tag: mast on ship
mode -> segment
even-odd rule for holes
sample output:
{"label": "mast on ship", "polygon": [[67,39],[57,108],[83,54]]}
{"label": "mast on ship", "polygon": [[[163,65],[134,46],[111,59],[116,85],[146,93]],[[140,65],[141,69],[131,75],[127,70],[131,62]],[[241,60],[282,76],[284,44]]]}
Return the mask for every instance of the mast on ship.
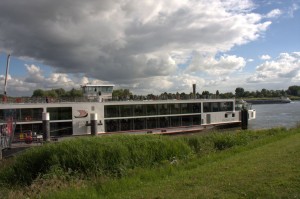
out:
{"label": "mast on ship", "polygon": [[4,89],[3,102],[6,102],[7,100],[7,89],[6,91],[7,87],[7,82],[8,76],[9,66],[10,58],[10,54],[8,54],[7,59],[6,68],[6,72],[4,85]]}

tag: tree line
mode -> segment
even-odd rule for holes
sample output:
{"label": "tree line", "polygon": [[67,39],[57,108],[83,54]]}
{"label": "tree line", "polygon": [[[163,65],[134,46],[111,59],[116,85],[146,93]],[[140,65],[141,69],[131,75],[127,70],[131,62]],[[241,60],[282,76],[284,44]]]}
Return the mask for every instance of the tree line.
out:
{"label": "tree line", "polygon": [[[214,94],[210,92],[205,90],[200,93],[198,91],[194,96],[192,92],[188,93],[183,92],[169,93],[165,92],[158,95],[151,94],[143,95],[136,95],[132,93],[129,89],[117,89],[112,91],[113,99],[118,100],[137,100],[160,99],[181,99],[204,98],[234,98],[232,97],[241,98],[267,98],[274,97],[291,96],[295,96],[300,97],[300,86],[293,85],[295,86],[291,86],[286,90],[269,90],[264,88],[260,90],[252,91],[246,91],[243,87],[238,87],[235,89],[235,93],[230,92],[222,93],[217,90]],[[33,91],[32,97],[50,97],[54,98],[73,97],[83,97],[82,89],[72,89],[67,91],[62,88],[58,89],[46,90],[38,89]]]}
{"label": "tree line", "polygon": [[252,91],[246,91],[243,87],[238,87],[235,89],[235,93],[229,92],[221,93],[217,90],[214,94],[208,91],[202,91],[201,93],[197,92],[194,97],[193,92],[187,93],[183,92],[179,93],[180,92],[174,93],[169,93],[165,92],[158,95],[151,94],[143,95],[135,95],[131,93],[129,89],[121,89],[113,91],[113,99],[120,100],[133,100],[138,99],[138,100],[161,99],[176,99],[209,98],[235,98],[233,97],[240,98],[271,98],[287,96],[291,96],[300,97],[300,86],[293,85],[295,86],[291,86],[286,90],[269,90],[264,88],[260,90]]}
{"label": "tree line", "polygon": [[83,95],[82,90],[80,89],[74,89],[74,88],[68,91],[67,91],[62,88],[60,88],[58,89],[45,90],[39,89],[33,91],[32,97],[46,97],[57,98],[74,97],[82,97]]}
{"label": "tree line", "polygon": [[287,90],[270,90],[264,89],[264,88],[259,91],[255,91],[249,92],[251,91],[245,91],[243,88],[239,87],[235,89],[235,97],[240,98],[244,97],[245,98],[265,98],[276,97],[289,96],[293,96],[300,97],[300,86],[293,85],[295,86],[289,86]]}

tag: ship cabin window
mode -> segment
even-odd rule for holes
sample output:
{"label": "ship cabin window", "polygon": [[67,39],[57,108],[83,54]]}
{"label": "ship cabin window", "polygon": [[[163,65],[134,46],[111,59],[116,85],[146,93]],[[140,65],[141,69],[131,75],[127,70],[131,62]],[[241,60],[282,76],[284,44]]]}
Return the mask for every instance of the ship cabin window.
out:
{"label": "ship cabin window", "polygon": [[201,111],[201,104],[199,103],[193,103],[189,105],[192,106],[192,113],[200,113]]}
{"label": "ship cabin window", "polygon": [[0,118],[1,120],[5,120],[10,117],[13,117],[15,120],[23,122],[37,121],[41,121],[42,119],[42,115],[43,109],[41,108],[25,108],[21,109],[4,109],[0,110]]}
{"label": "ship cabin window", "polygon": [[232,113],[232,117],[235,117],[235,113]]}
{"label": "ship cabin window", "polygon": [[138,119],[134,119],[134,130],[137,130],[146,129],[145,120],[145,118],[136,118]]}
{"label": "ship cabin window", "polygon": [[133,106],[131,105],[121,105],[120,108],[121,117],[132,117],[133,115]]}
{"label": "ship cabin window", "polygon": [[184,126],[201,125],[201,116],[200,114],[198,115],[194,115],[176,116],[154,117],[141,118],[137,118],[111,119],[105,120],[105,130],[106,132],[127,131],[132,131],[151,129],[162,128],[175,127]]}
{"label": "ship cabin window", "polygon": [[170,108],[171,114],[180,114],[181,112],[181,106],[180,105],[182,104],[177,103],[175,104],[170,104]]}
{"label": "ship cabin window", "polygon": [[189,106],[191,104],[183,103],[181,105],[181,113],[183,114],[190,113]]}
{"label": "ship cabin window", "polygon": [[226,112],[225,117],[226,118],[228,118],[228,114]]}
{"label": "ship cabin window", "polygon": [[176,127],[181,126],[181,117],[170,117],[170,126],[172,127]]}
{"label": "ship cabin window", "polygon": [[105,120],[105,131],[108,132],[114,132],[119,131],[119,120]]}
{"label": "ship cabin window", "polygon": [[120,120],[120,130],[122,131],[126,131],[133,130],[133,125],[132,127],[133,123],[133,119],[124,119]]}
{"label": "ship cabin window", "polygon": [[220,107],[221,111],[233,111],[233,102],[220,102]]}
{"label": "ship cabin window", "polygon": [[148,104],[147,106],[146,104],[147,115],[157,115],[157,105],[155,104]]}
{"label": "ship cabin window", "polygon": [[47,112],[49,112],[50,116],[50,120],[71,120],[72,118],[72,107],[50,107],[52,108],[47,108]]}
{"label": "ship cabin window", "polygon": [[158,125],[159,123],[159,128],[164,128],[169,127],[169,122],[168,117],[160,117],[158,118],[159,122]]}
{"label": "ship cabin window", "polygon": [[146,118],[146,126],[147,124],[146,128],[148,129],[152,129],[157,128],[157,118],[153,117],[149,118]]}
{"label": "ship cabin window", "polygon": [[41,108],[26,108],[24,109],[18,109],[20,110],[16,112],[20,114],[18,114],[21,122],[22,121],[26,121],[24,122],[33,121],[41,121],[42,119],[42,115],[43,109]]}
{"label": "ship cabin window", "polygon": [[108,105],[104,107],[104,114],[105,118],[119,117],[120,116],[119,107],[118,105]]}
{"label": "ship cabin window", "polygon": [[51,136],[59,136],[68,135],[72,135],[73,130],[72,123],[73,122],[52,122],[51,124],[50,122]]}
{"label": "ship cabin window", "polygon": [[182,103],[180,104],[181,108],[181,112],[182,114],[191,113],[201,113],[201,103]]}
{"label": "ship cabin window", "polygon": [[233,102],[204,102],[203,105],[203,111],[206,112],[214,112],[229,111],[233,111]]}
{"label": "ship cabin window", "polygon": [[182,116],[182,126],[190,126],[194,123],[192,123],[192,118],[189,116]]}
{"label": "ship cabin window", "polygon": [[158,114],[161,115],[166,115],[170,114],[170,109],[168,104],[158,104]]}
{"label": "ship cabin window", "polygon": [[146,114],[146,109],[144,105],[135,105],[134,108],[134,116],[145,116]]}
{"label": "ship cabin window", "polygon": [[192,125],[201,125],[201,115],[196,115],[191,117],[192,121]]}

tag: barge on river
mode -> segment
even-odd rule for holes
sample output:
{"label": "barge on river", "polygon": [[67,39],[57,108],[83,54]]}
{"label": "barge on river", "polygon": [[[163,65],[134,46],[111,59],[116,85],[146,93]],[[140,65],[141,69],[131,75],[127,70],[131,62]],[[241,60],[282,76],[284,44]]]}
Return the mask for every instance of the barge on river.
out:
{"label": "barge on river", "polygon": [[[13,102],[8,102],[0,104],[0,117],[3,126],[13,125],[13,131],[17,134],[27,131],[36,132],[42,134],[42,114],[47,111],[50,116],[50,132],[51,136],[60,136],[85,135],[91,133],[91,126],[87,124],[91,121],[91,115],[97,114],[97,134],[108,133],[137,133],[158,132],[167,133],[173,129],[184,129],[187,131],[191,129],[200,129],[206,127],[220,125],[241,124],[241,109],[242,104],[237,103],[234,99],[200,99],[178,100],[140,100],[112,101],[112,95],[113,85],[84,85],[82,87],[85,98],[80,100],[66,101],[55,99],[26,99],[18,99]],[[248,120],[255,119],[256,115],[256,111],[248,107]]]}

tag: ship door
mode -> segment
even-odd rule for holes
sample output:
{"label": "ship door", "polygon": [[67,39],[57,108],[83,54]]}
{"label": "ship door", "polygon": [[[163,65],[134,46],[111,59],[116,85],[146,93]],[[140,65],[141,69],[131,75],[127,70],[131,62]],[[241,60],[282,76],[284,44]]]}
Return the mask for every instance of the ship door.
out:
{"label": "ship door", "polygon": [[206,117],[206,124],[210,124],[211,122],[211,114],[207,114]]}

